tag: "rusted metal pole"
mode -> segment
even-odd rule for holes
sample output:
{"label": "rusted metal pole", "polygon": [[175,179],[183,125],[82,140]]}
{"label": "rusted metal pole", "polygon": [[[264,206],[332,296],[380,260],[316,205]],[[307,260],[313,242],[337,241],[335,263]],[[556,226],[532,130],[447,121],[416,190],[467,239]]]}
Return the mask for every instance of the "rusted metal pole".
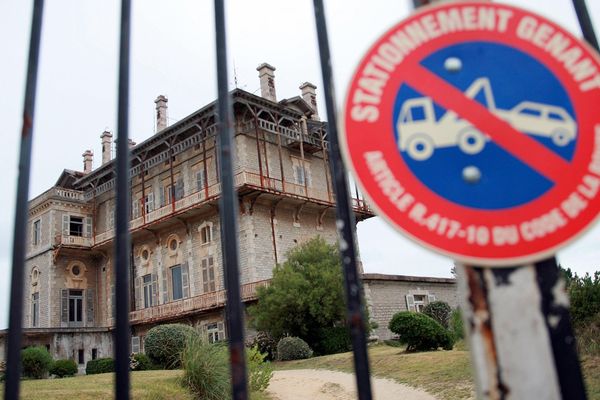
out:
{"label": "rusted metal pole", "polygon": [[13,242],[12,267],[10,302],[9,327],[7,338],[7,363],[5,389],[5,400],[17,400],[19,396],[19,389],[21,370],[21,341],[22,335],[25,263],[27,219],[28,215],[28,201],[33,130],[38,65],[44,2],[40,0],[35,0],[33,6],[33,14],[32,19],[25,94],[19,160],[19,171],[17,187],[16,208]]}
{"label": "rusted metal pole", "polygon": [[587,399],[575,346],[576,346],[568,309],[569,303],[562,278],[555,259],[551,258],[531,265],[492,268],[459,265],[459,291],[463,301],[463,317],[477,385],[478,399],[528,399],[532,398],[547,399]]}

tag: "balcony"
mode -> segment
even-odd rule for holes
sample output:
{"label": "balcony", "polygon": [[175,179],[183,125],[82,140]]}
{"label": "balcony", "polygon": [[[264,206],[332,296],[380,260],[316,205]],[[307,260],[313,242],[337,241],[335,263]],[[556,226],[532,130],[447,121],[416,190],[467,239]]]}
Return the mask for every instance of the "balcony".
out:
{"label": "balcony", "polygon": [[55,235],[54,245],[71,246],[86,247],[90,247],[94,244],[94,240],[90,237],[69,235],[59,233]]}
{"label": "balcony", "polygon": [[51,199],[64,200],[76,202],[84,202],[84,192],[75,190],[68,189],[57,187],[53,187],[36,197],[30,201],[29,208],[32,209],[38,205],[43,203],[46,201]]}
{"label": "balcony", "polygon": [[[326,188],[300,185],[296,183],[281,179],[263,176],[255,172],[241,170],[234,175],[234,184],[239,189],[243,187],[270,192],[276,195],[281,195],[302,200],[308,200],[331,206],[335,201],[334,193]],[[215,199],[220,195],[221,189],[220,183],[216,182],[205,188],[183,197],[172,203],[155,209],[148,213],[143,212],[144,207],[140,206],[141,215],[135,215],[130,222],[130,229],[135,230],[152,224],[176,214],[182,213],[207,202]],[[352,204],[355,211],[366,215],[371,215],[372,211],[368,205],[363,199],[353,199]],[[114,228],[100,233],[96,233],[94,245],[105,243],[114,237]]]}
{"label": "balcony", "polygon": [[[130,313],[130,320],[131,324],[150,323],[187,316],[191,314],[213,309],[224,306],[226,302],[226,290],[220,290],[156,306],[134,311]],[[243,302],[256,300],[258,287],[263,287],[268,285],[271,280],[265,280],[241,285],[241,298]]]}

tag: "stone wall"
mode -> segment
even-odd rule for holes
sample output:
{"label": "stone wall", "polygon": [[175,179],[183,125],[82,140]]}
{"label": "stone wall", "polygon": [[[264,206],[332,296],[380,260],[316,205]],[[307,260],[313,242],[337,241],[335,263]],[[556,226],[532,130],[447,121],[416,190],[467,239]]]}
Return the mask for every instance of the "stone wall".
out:
{"label": "stone wall", "polygon": [[411,295],[423,296],[427,303],[430,295],[435,296],[435,300],[445,301],[453,308],[457,307],[459,303],[456,281],[452,279],[375,274],[363,274],[363,282],[365,294],[371,320],[377,321],[378,327],[373,333],[381,340],[386,340],[391,338],[393,334],[388,328],[389,321],[396,312],[408,310],[406,296]]}

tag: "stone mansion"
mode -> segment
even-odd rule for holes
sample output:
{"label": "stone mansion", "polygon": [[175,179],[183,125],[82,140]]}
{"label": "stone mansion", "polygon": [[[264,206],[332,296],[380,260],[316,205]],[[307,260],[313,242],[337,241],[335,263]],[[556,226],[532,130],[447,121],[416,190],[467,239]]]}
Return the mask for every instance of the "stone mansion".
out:
{"label": "stone mansion", "polygon": [[[167,120],[168,99],[160,95],[156,100],[156,134],[139,144],[131,143],[132,161],[130,172],[132,201],[130,227],[132,242],[130,267],[132,352],[143,351],[143,338],[149,328],[162,323],[180,322],[196,326],[211,341],[225,338],[223,270],[221,252],[218,201],[220,195],[219,162],[216,146],[217,106],[215,101],[169,127]],[[284,261],[286,251],[318,234],[330,243],[336,242],[335,203],[329,166],[326,124],[319,119],[314,84],[301,84],[299,96],[277,101],[273,67],[265,63],[258,67],[261,97],[239,89],[232,90],[237,167],[234,172],[240,207],[239,226],[241,295],[244,303],[255,301],[257,288],[268,283],[275,265]],[[24,345],[37,344],[47,346],[54,358],[74,358],[83,370],[88,360],[112,356],[112,342],[114,291],[115,163],[112,159],[113,135],[107,131],[102,134],[102,164],[94,170],[92,151],[83,152],[83,171],[64,170],[54,186],[29,202],[30,237],[26,258]],[[352,202],[357,222],[375,215],[362,198],[354,198]],[[4,358],[3,339],[0,331],[0,357]]]}

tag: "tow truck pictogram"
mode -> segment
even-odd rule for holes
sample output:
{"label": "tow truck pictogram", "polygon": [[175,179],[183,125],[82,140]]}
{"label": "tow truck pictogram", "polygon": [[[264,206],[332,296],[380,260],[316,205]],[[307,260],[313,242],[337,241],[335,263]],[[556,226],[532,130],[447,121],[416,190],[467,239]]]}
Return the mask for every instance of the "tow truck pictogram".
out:
{"label": "tow truck pictogram", "polygon": [[[456,146],[465,153],[473,155],[482,151],[489,137],[478,130],[467,121],[460,118],[454,111],[448,111],[436,121],[432,98],[427,97],[409,99],[403,103],[397,123],[397,128],[399,135],[399,148],[415,160],[422,161],[429,159],[437,148]],[[490,81],[487,77],[482,77],[473,81],[464,93],[466,97],[473,99],[482,91],[484,104],[492,113],[508,122],[517,130],[533,135],[550,138],[556,146],[566,146],[570,141],[575,139],[577,130],[576,123],[566,110],[557,106],[529,101],[523,101],[508,111],[496,108]]]}

